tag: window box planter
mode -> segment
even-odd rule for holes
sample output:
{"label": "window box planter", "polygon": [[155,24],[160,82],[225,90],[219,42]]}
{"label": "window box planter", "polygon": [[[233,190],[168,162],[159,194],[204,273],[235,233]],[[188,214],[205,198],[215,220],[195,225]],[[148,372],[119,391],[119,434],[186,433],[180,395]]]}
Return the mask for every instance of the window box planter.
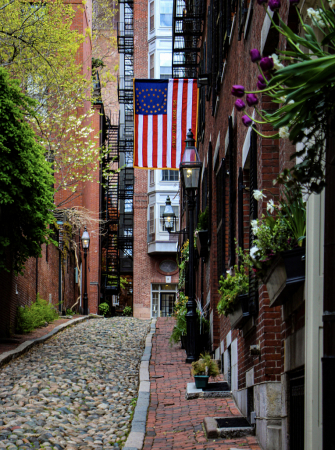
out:
{"label": "window box planter", "polygon": [[249,311],[249,294],[242,294],[238,296],[238,297],[234,305],[234,311],[228,314],[232,329],[239,329],[243,327],[251,315]]}
{"label": "window box planter", "polygon": [[197,235],[197,239],[196,244],[197,242],[197,247],[198,253],[200,257],[206,257],[208,252],[208,230],[199,230]]}
{"label": "window box planter", "polygon": [[270,307],[273,307],[285,304],[304,282],[305,280],[305,248],[300,247],[284,252],[283,252],[275,258],[267,273],[266,277],[264,281],[266,285],[270,300]]}
{"label": "window box planter", "polygon": [[205,375],[194,375],[195,384],[197,389],[202,389],[206,388],[208,384],[209,376]]}

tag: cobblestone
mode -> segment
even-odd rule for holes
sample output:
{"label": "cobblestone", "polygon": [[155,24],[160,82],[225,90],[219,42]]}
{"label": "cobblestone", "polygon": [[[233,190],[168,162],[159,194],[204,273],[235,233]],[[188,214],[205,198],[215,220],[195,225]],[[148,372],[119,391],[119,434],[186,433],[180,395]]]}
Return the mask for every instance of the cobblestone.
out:
{"label": "cobblestone", "polygon": [[33,449],[56,450],[90,450],[119,449],[118,443],[125,440],[130,428],[130,421],[133,408],[132,400],[137,397],[139,364],[143,351],[145,338],[149,328],[149,322],[130,318],[93,319],[68,329],[0,369],[0,449],[19,450]]}

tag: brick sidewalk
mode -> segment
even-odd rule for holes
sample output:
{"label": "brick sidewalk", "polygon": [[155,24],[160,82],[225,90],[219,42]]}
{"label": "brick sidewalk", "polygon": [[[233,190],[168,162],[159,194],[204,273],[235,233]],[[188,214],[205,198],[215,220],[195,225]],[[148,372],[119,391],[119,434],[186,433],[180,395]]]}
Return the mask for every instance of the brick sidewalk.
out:
{"label": "brick sidewalk", "polygon": [[148,413],[146,433],[143,450],[182,450],[201,449],[214,450],[243,449],[262,450],[254,436],[229,440],[221,439],[207,440],[202,427],[204,417],[218,416],[223,417],[241,415],[232,399],[201,399],[185,400],[186,383],[194,381],[190,373],[190,365],[185,363],[186,353],[177,345],[170,347],[168,342],[174,323],[174,318],[159,318],[157,322],[156,333],[153,338],[152,347],[152,355],[150,363],[150,404]]}

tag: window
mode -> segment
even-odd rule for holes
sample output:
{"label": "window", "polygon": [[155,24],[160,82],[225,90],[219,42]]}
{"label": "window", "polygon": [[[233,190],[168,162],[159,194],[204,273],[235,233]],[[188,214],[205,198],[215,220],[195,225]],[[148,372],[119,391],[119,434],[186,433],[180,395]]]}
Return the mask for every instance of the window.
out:
{"label": "window", "polygon": [[162,181],[178,181],[179,179],[179,171],[175,170],[162,170]]}
{"label": "window", "polygon": [[151,317],[167,317],[173,314],[175,299],[176,301],[176,295],[177,285],[173,284],[161,284],[163,285],[156,284],[152,284],[151,293]]}
{"label": "window", "polygon": [[152,185],[154,184],[154,170],[150,170],[149,173],[149,184]]}
{"label": "window", "polygon": [[150,32],[154,30],[155,26],[154,25],[154,1],[153,1],[151,2],[150,3]]}
{"label": "window", "polygon": [[[173,230],[171,231],[175,231],[179,230],[179,206],[172,206],[176,218]],[[165,205],[160,205],[160,232],[166,231],[164,225],[164,221],[162,216],[164,212],[165,208]]]}
{"label": "window", "polygon": [[155,78],[154,63],[154,53],[150,54],[150,79]]}
{"label": "window", "polygon": [[173,4],[172,0],[161,0],[160,3],[160,26],[165,27],[172,27],[172,16]]}
{"label": "window", "polygon": [[154,234],[155,230],[154,223],[154,205],[153,205],[149,207],[149,233],[150,235]]}
{"label": "window", "polygon": [[172,78],[172,54],[170,53],[161,53],[160,56],[160,79],[167,79]]}

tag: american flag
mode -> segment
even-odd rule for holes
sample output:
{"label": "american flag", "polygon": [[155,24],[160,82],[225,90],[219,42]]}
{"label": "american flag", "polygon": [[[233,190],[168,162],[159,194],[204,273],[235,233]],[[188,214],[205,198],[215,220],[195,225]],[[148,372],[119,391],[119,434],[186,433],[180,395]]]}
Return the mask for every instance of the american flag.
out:
{"label": "american flag", "polygon": [[198,96],[197,81],[193,79],[180,79],[158,80],[134,80],[135,141],[134,146],[134,167],[143,168],[179,169],[179,165],[184,151],[187,131],[191,128],[195,137],[197,132],[197,114]]}

